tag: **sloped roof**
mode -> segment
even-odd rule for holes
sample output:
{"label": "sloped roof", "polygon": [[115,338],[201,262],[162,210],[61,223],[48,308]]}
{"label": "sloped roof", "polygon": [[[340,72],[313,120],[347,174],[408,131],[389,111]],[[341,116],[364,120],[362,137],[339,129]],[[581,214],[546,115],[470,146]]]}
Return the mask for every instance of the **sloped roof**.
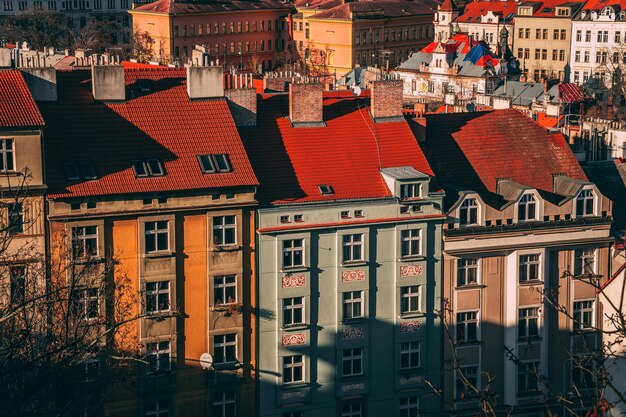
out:
{"label": "sloped roof", "polygon": [[[582,0],[545,0],[543,1],[525,1],[518,5],[526,5],[539,6],[534,9],[533,17],[566,18],[570,20],[586,1]],[[572,16],[557,16],[556,13],[555,8],[560,6],[572,8]],[[525,16],[516,16],[519,17],[527,17]]]}
{"label": "sloped roof", "polygon": [[[184,69],[155,68],[151,69],[125,69],[127,99],[125,103],[104,103],[94,101],[91,91],[90,71],[77,71],[58,73],[58,103],[41,103],[41,109],[48,126],[46,133],[46,171],[51,198],[206,189],[242,186],[256,186],[257,182],[225,100],[189,101],[186,89],[186,74]],[[202,174],[197,158],[198,154],[216,154],[227,153],[233,169],[230,173]],[[94,180],[71,182],[66,180],[63,163],[69,161],[92,161],[98,178]],[[157,158],[162,161],[166,172],[166,176],[149,178],[136,178],[131,165],[131,159]],[[142,94],[134,85],[137,79],[151,80],[152,92]]]}
{"label": "sloped roof", "polygon": [[[463,23],[477,23],[481,21],[481,17],[485,15],[490,11],[494,14],[499,16],[503,19],[512,14],[515,14],[517,9],[518,1],[514,0],[497,1],[485,0],[478,0],[467,3],[461,15],[456,20]],[[505,23],[509,23],[513,21],[513,17],[511,17]]]}
{"label": "sloped roof", "polygon": [[454,11],[455,9],[454,2],[453,4],[452,0],[444,0],[442,4],[440,5],[439,10],[448,12],[450,11]]}
{"label": "sloped roof", "polygon": [[[420,172],[432,175],[432,171],[406,121],[374,123],[370,114],[366,98],[356,98],[350,91],[339,93],[325,93],[323,104],[325,127],[292,127],[287,115],[288,98],[284,95],[266,95],[259,100],[257,129],[242,128],[240,131],[256,174],[261,184],[258,195],[261,202],[280,204],[341,200],[382,198],[392,196],[380,172],[380,168],[411,167]],[[317,185],[330,185],[335,192],[330,195],[321,195]]]}
{"label": "sloped roof", "polygon": [[497,192],[497,180],[506,178],[517,183],[539,190],[544,197],[552,194],[553,174],[564,174],[574,179],[587,180],[586,176],[562,134],[552,134],[519,111],[512,109],[486,112],[456,113],[437,115],[427,115],[426,141],[420,143],[423,151],[438,180],[445,188],[471,190],[479,193],[485,202],[497,206],[504,204],[504,200]]}
{"label": "sloped roof", "polygon": [[41,127],[45,124],[43,119],[20,70],[0,70],[0,128],[15,127]]}
{"label": "sloped roof", "polygon": [[129,11],[132,13],[136,11],[141,12],[176,14],[216,13],[221,12],[234,12],[250,10],[262,10],[283,9],[287,11],[291,10],[291,6],[278,0],[182,0],[159,0],[143,5]]}
{"label": "sloped roof", "polygon": [[618,6],[618,10],[626,10],[626,0],[590,0],[585,3],[584,10],[595,10],[599,11],[608,6]]}
{"label": "sloped roof", "polygon": [[380,18],[400,17],[418,15],[429,15],[433,14],[437,4],[434,0],[423,0],[418,2],[409,0],[363,0],[352,2],[346,2],[336,5],[332,2],[328,2],[316,5],[323,9],[325,5],[330,7],[312,16],[311,18],[322,19],[322,18],[341,19]]}
{"label": "sloped roof", "polygon": [[508,81],[506,82],[502,82],[494,91],[492,95],[495,97],[503,97],[511,99],[513,105],[527,106],[531,104],[534,98],[538,100],[543,96],[545,87],[543,83],[538,83],[514,81]]}

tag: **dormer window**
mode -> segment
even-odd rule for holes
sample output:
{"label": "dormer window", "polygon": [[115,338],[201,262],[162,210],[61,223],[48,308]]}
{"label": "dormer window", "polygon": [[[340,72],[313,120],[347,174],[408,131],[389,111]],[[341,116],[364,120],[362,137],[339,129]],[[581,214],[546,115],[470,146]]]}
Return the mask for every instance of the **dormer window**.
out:
{"label": "dormer window", "polygon": [[322,185],[318,185],[318,188],[319,190],[322,195],[330,195],[334,194],[334,192],[333,188],[329,185],[324,184]]}
{"label": "dormer window", "polygon": [[536,220],[537,212],[536,202],[535,198],[531,193],[523,195],[518,204],[518,221],[521,222]]}
{"label": "dormer window", "polygon": [[556,9],[556,12],[557,16],[570,16],[570,8],[566,7],[560,7]]}
{"label": "dormer window", "polygon": [[148,159],[146,160],[134,160],[131,162],[136,178],[155,177],[162,176],[166,175],[162,164],[160,160],[156,159]]}
{"label": "dormer window", "polygon": [[595,197],[593,191],[588,189],[586,189],[581,191],[578,195],[576,199],[576,215],[577,217],[594,215],[594,209]]}
{"label": "dormer window", "polygon": [[416,183],[411,183],[407,184],[401,184],[400,189],[400,193],[401,199],[405,199],[416,198],[420,197],[420,185]]}
{"label": "dormer window", "polygon": [[63,164],[66,177],[68,181],[87,180],[95,179],[97,178],[93,164],[89,161],[75,161],[71,162],[66,162]]}
{"label": "dormer window", "polygon": [[602,9],[601,15],[604,16],[611,16],[611,15],[613,11],[611,7],[604,7],[606,8]]}
{"label": "dormer window", "polygon": [[475,198],[468,198],[462,203],[459,211],[460,225],[465,226],[478,225],[478,204]]}
{"label": "dormer window", "polygon": [[214,173],[221,173],[233,171],[232,170],[229,160],[228,155],[224,154],[214,154],[208,155],[197,155],[198,160],[203,174]]}

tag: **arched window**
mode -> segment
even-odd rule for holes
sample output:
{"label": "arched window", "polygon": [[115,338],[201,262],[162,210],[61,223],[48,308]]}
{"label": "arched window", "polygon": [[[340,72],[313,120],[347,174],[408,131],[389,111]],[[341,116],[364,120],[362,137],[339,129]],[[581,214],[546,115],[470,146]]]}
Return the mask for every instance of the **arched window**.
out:
{"label": "arched window", "polygon": [[478,204],[475,198],[468,198],[461,204],[459,216],[460,220],[460,225],[464,226],[477,225],[478,223]]}
{"label": "arched window", "polygon": [[523,222],[531,220],[536,220],[537,212],[537,206],[535,198],[532,194],[523,195],[518,204],[518,221]]}
{"label": "arched window", "polygon": [[595,197],[593,191],[587,189],[581,191],[578,195],[576,199],[576,216],[587,216],[594,215],[594,209]]}

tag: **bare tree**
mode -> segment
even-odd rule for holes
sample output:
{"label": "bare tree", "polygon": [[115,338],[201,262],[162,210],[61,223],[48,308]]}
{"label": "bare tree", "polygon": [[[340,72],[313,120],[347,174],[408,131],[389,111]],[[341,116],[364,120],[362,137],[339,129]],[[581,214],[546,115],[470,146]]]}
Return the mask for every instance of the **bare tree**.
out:
{"label": "bare tree", "polygon": [[65,16],[58,12],[53,11],[33,10],[13,15],[9,15],[2,26],[0,26],[0,37],[8,41],[27,41],[34,49],[41,50],[45,47],[53,46],[60,47],[66,46],[69,30]]}

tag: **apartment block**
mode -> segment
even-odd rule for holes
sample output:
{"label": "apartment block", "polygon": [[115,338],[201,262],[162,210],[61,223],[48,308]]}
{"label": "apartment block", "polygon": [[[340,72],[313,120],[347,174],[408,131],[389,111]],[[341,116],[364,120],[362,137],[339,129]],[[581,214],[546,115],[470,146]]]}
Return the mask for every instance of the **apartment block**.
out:
{"label": "apartment block", "polygon": [[[90,70],[77,70],[57,74],[58,100],[39,104],[47,123],[46,174],[49,179],[48,216],[52,254],[90,268],[116,283],[124,283],[118,299],[112,300],[89,288],[81,288],[86,320],[101,314],[114,314],[119,302],[130,303],[131,308],[125,311],[130,324],[117,330],[115,348],[123,354],[140,356],[135,369],[123,381],[114,380],[101,404],[104,416],[158,416],[181,415],[242,416],[255,414],[254,362],[254,320],[251,313],[255,271],[253,255],[257,180],[248,161],[225,95],[222,67],[194,66],[186,69],[148,68],[131,64],[126,67],[119,65],[93,65]],[[113,271],[101,270],[106,262],[114,262]]]}
{"label": "apartment block", "polygon": [[513,48],[520,62],[520,66],[528,81],[540,82],[544,80],[557,80],[567,82],[571,81],[571,69],[569,68],[572,30],[572,22],[583,7],[584,2],[578,1],[568,2],[557,0],[535,2],[527,1],[519,4],[515,18],[515,27],[513,37]]}
{"label": "apartment block", "polygon": [[301,0],[294,3],[297,11],[292,17],[292,35],[295,48],[301,56],[307,57],[311,54],[317,54],[329,73],[341,76],[353,69],[356,64],[363,66],[376,66],[393,68],[408,57],[410,53],[419,50],[431,41],[433,34],[433,15],[437,4],[429,0],[420,2],[406,1],[346,1],[334,2]]}
{"label": "apartment block", "polygon": [[[581,363],[590,358],[601,340],[594,328],[601,328],[603,305],[592,283],[606,281],[609,276],[611,203],[586,176],[561,134],[549,133],[517,110],[510,109],[501,111],[427,116],[427,131],[423,149],[437,179],[443,183],[447,198],[445,209],[448,216],[444,230],[443,274],[448,333],[444,365],[445,402],[453,407],[452,415],[463,415],[480,409],[477,392],[471,388],[486,389],[490,378],[491,401],[498,413],[511,410],[512,415],[542,415],[548,408],[556,415],[572,415],[566,404],[557,401],[558,393],[580,392],[581,400],[570,408],[589,407],[593,378]],[[561,313],[556,306],[566,308],[570,315]]]}
{"label": "apartment block", "polygon": [[443,197],[408,123],[402,115],[402,81],[380,79],[372,84],[370,100],[355,97],[351,92],[323,92],[320,84],[291,83],[288,94],[266,94],[259,102],[259,123],[256,130],[240,131],[260,183],[257,219],[257,292],[259,312],[257,352],[259,416],[358,416],[440,414],[440,399],[429,394],[428,380],[440,387],[441,337],[439,320],[434,313],[441,301],[441,229],[444,216],[440,209]]}

